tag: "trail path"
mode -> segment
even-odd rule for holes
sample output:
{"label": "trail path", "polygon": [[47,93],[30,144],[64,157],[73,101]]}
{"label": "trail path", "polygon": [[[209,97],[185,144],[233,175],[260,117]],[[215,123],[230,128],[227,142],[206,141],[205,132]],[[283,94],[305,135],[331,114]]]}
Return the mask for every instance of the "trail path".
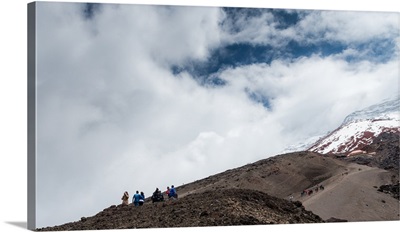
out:
{"label": "trail path", "polygon": [[306,197],[297,199],[302,202],[306,209],[312,211],[317,214],[325,220],[333,217],[343,219],[350,221],[367,221],[379,219],[384,220],[399,220],[399,201],[389,195],[377,191],[377,187],[384,184],[390,183],[390,176],[388,172],[384,170],[357,164],[350,164],[348,168],[348,172],[336,175],[323,183],[325,189]]}

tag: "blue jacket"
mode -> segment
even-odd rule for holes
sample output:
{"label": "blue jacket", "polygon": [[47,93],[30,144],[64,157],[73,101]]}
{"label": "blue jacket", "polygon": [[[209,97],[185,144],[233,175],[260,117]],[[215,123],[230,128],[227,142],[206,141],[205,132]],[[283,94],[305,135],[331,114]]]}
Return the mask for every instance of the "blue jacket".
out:
{"label": "blue jacket", "polygon": [[139,202],[139,200],[143,197],[139,194],[135,194],[133,197],[133,202]]}
{"label": "blue jacket", "polygon": [[175,188],[171,188],[170,191],[169,196],[171,197],[175,197],[176,196],[176,192]]}

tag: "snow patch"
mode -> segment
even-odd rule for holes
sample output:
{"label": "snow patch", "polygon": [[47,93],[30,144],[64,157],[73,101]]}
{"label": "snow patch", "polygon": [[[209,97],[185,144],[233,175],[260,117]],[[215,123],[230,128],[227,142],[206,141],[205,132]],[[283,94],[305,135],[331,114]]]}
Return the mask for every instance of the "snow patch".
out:
{"label": "snow patch", "polygon": [[340,127],[323,138],[317,141],[307,150],[323,154],[334,153],[332,154],[345,153],[349,153],[372,143],[374,139],[382,133],[386,132],[393,133],[400,133],[400,99],[385,101],[383,103],[371,106],[363,110],[355,112],[346,117],[346,118]]}

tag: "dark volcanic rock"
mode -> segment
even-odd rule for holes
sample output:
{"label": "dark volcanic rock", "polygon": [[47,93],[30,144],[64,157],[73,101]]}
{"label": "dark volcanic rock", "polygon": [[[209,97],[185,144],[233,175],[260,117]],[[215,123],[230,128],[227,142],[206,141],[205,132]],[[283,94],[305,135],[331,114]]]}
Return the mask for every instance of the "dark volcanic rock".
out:
{"label": "dark volcanic rock", "polygon": [[349,158],[349,161],[358,163],[359,164],[373,166],[381,168],[387,170],[391,170],[398,173],[399,171],[400,141],[400,135],[396,133],[383,133],[375,138],[371,145],[367,145],[362,149],[368,153],[371,153],[375,152],[375,155],[371,156],[363,155],[358,156]]}
{"label": "dark volcanic rock", "polygon": [[400,200],[399,193],[399,183],[396,184],[392,185],[394,184],[383,185],[379,187],[378,191],[389,194],[393,197],[399,200]]}
{"label": "dark volcanic rock", "polygon": [[217,226],[244,225],[276,224],[299,223],[320,223],[324,221],[318,216],[309,211],[305,210],[300,202],[292,202],[287,200],[274,197],[259,191],[239,189],[224,189],[192,194],[178,200],[173,200],[153,204],[149,203],[139,207],[121,205],[105,209],[94,216],[81,218],[84,220],[53,227],[49,227],[37,229],[37,231],[87,230],[110,229],[149,228],[182,227]]}
{"label": "dark volcanic rock", "polygon": [[340,219],[332,217],[328,219],[325,221],[330,222],[346,222],[348,221],[344,219]]}

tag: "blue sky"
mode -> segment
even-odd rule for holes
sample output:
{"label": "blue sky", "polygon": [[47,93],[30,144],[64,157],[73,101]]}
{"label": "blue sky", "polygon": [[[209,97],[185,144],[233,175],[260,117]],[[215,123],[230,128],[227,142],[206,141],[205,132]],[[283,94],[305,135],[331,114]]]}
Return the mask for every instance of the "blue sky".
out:
{"label": "blue sky", "polygon": [[[189,59],[182,63],[170,65],[172,72],[176,75],[182,72],[189,72],[200,84],[208,86],[223,86],[228,82],[219,78],[218,74],[226,69],[254,64],[269,64],[275,60],[293,60],[310,57],[316,55],[320,57],[326,57],[343,54],[347,49],[353,49],[357,51],[357,54],[350,54],[345,56],[344,60],[349,63],[357,63],[365,61],[376,63],[384,63],[389,61],[396,57],[396,41],[392,39],[397,36],[396,31],[392,32],[394,37],[382,37],[378,35],[361,40],[349,41],[334,38],[324,39],[325,34],[329,33],[334,29],[328,27],[315,33],[308,33],[301,37],[271,37],[257,42],[247,41],[237,41],[222,43],[221,46],[212,49],[206,60],[202,61],[197,61]],[[262,18],[264,14],[269,14],[275,30],[280,31],[296,27],[302,20],[310,15],[319,13],[321,11],[303,10],[267,9],[251,8],[240,8],[226,7],[221,9],[225,15],[224,19],[220,24],[223,29],[227,24],[227,33],[238,34],[247,29],[242,27],[239,22],[245,21],[250,22],[255,19]],[[270,105],[268,99],[261,94],[253,92],[246,88],[249,98],[264,105],[267,109]],[[281,40],[278,46],[276,46],[277,40]]]}
{"label": "blue sky", "polygon": [[[248,41],[225,43],[218,47],[211,50],[208,59],[201,62],[197,62],[189,59],[184,62],[171,65],[171,70],[176,74],[183,71],[188,71],[194,76],[211,76],[224,68],[259,63],[269,63],[276,59],[296,59],[300,57],[309,57],[316,53],[323,57],[341,53],[348,48],[356,49],[359,53],[363,52],[367,54],[361,57],[348,56],[347,61],[352,62],[358,62],[364,60],[372,61],[380,63],[389,61],[395,56],[396,48],[396,44],[392,37],[384,37],[376,36],[363,41],[356,41],[348,42],[334,39],[323,39],[324,35],[332,30],[328,27],[316,33],[306,35],[299,40],[298,38],[284,38],[284,42],[279,46],[273,46],[273,41],[270,44],[267,37],[265,41],[256,43],[252,43]],[[220,26],[223,28],[228,25],[228,32],[239,33],[244,30],[235,22],[245,20],[250,21],[255,18],[260,18],[264,14],[270,14],[275,25],[273,27],[277,30],[285,30],[294,27],[306,17],[320,11],[314,10],[296,10],[251,8],[225,7],[221,11],[226,15]],[[87,3],[82,5],[82,16],[87,20],[91,20],[95,21],[96,14],[101,14],[101,10],[102,4],[96,3]],[[317,38],[316,41],[309,42],[307,38]],[[393,37],[397,36],[395,30]],[[217,85],[222,83],[216,82]]]}
{"label": "blue sky", "polygon": [[[232,168],[279,154],[287,147],[337,128],[348,114],[398,95],[399,15],[395,13],[337,11],[320,11],[255,9],[104,4],[97,5],[85,4],[39,2],[37,10],[37,115],[38,135],[37,212],[38,226],[60,224],[94,214],[113,204],[118,204],[123,191],[144,191],[148,196],[156,187],[163,189],[173,184],[177,186]],[[172,168],[177,175],[156,178],[153,172],[170,173]]]}

